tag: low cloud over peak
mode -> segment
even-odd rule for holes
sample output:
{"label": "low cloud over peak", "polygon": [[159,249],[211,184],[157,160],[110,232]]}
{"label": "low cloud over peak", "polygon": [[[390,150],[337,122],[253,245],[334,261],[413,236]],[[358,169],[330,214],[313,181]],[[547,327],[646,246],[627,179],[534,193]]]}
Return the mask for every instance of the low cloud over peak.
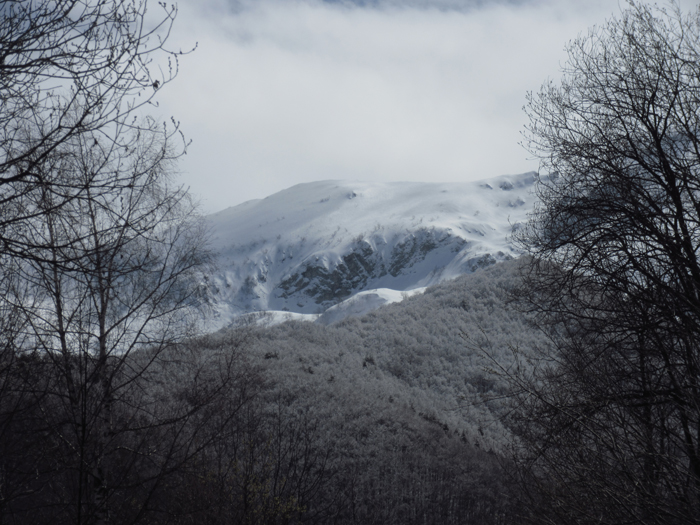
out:
{"label": "low cloud over peak", "polygon": [[451,0],[255,0],[182,0],[170,47],[188,49],[199,43],[197,51],[181,58],[179,78],[160,93],[159,117],[175,116],[192,145],[180,166],[184,180],[202,199],[209,212],[278,191],[295,183],[332,178],[375,180],[464,181],[539,169],[518,144],[526,118],[522,112],[526,91],[535,90],[548,78],[556,79],[565,57],[565,43],[619,10],[618,0],[599,0],[582,3],[573,0],[493,1]]}

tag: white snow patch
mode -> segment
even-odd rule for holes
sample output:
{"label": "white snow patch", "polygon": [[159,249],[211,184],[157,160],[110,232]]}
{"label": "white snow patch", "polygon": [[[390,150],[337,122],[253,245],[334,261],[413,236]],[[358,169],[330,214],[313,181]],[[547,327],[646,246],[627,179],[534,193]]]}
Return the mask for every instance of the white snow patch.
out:
{"label": "white snow patch", "polygon": [[388,304],[399,302],[411,296],[425,292],[425,286],[408,291],[400,291],[383,288],[364,291],[358,293],[346,300],[336,305],[331,307],[318,317],[316,322],[327,325],[334,323],[351,316],[360,316],[370,312]]}
{"label": "white snow patch", "polygon": [[292,312],[280,311],[263,311],[244,314],[234,318],[228,326],[240,327],[253,325],[267,327],[273,326],[290,321],[298,321],[315,322],[319,318],[319,314],[304,314]]}

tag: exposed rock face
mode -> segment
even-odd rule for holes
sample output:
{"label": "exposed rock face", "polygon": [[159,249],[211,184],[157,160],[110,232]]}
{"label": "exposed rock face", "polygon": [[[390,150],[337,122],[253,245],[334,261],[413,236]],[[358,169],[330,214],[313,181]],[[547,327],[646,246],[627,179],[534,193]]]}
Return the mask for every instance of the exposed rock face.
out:
{"label": "exposed rock face", "polygon": [[378,242],[384,239],[362,240],[353,244],[349,253],[342,255],[339,262],[331,268],[312,260],[302,263],[297,271],[282,281],[273,292],[276,296],[285,299],[306,296],[324,310],[358,292],[371,288],[381,279],[387,276],[396,278],[409,275],[411,270],[421,265],[430,265],[430,259],[435,259],[434,271],[440,271],[439,261],[444,260],[446,255],[454,257],[467,243],[464,239],[456,237],[445,231],[421,229],[394,245],[388,250]]}
{"label": "exposed rock face", "polygon": [[285,299],[303,294],[311,298],[318,304],[331,303],[348,297],[354,290],[364,288],[367,282],[376,272],[378,263],[376,254],[368,243],[348,254],[341,256],[341,261],[332,269],[310,262],[302,265],[298,272],[283,280],[275,290],[282,290],[276,295]]}

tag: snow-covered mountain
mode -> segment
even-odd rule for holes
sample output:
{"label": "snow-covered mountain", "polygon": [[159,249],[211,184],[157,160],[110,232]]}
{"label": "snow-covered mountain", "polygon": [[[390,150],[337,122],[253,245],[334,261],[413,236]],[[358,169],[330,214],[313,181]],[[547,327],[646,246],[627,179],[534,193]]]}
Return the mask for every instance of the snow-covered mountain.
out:
{"label": "snow-covered mountain", "polygon": [[529,173],[466,183],[389,183],[324,181],[297,185],[263,199],[251,201],[208,216],[219,269],[213,274],[205,276],[206,295],[214,311],[213,326],[225,326],[234,318],[251,312],[270,311],[312,315],[327,323],[351,314],[401,299],[401,293],[422,288],[520,255],[508,238],[514,226],[524,221],[533,204],[532,188],[537,174]]}

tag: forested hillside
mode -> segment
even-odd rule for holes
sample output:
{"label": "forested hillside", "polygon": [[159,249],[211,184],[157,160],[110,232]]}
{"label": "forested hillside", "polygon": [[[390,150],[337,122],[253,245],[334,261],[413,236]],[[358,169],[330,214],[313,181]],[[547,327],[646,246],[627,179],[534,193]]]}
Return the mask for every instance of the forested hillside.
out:
{"label": "forested hillside", "polygon": [[[207,338],[207,346],[226,346],[226,341],[241,341],[239,354],[259,376],[251,406],[255,408],[253,436],[240,437],[238,444],[228,451],[239,469],[242,461],[252,476],[244,479],[232,472],[226,483],[236,486],[240,498],[252,489],[252,483],[262,484],[275,500],[290,502],[289,517],[312,523],[506,523],[509,510],[509,489],[504,483],[502,451],[509,434],[498,420],[506,384],[489,370],[492,358],[507,367],[512,361],[514,347],[523,350],[542,342],[539,335],[507,303],[509,289],[517,282],[519,263],[513,260],[430,288],[424,293],[366,315],[328,326],[305,322],[289,322],[269,328],[251,327],[215,334]],[[490,358],[477,349],[488,339]],[[243,454],[237,450],[244,442],[255,448]],[[231,512],[247,512],[233,501]],[[271,499],[258,502],[268,512]]]}
{"label": "forested hillside", "polygon": [[[507,293],[517,282],[519,262],[512,261],[429,288],[426,292],[361,317],[350,318],[329,326],[305,322],[291,322],[265,329],[252,329],[250,336],[251,354],[282,389],[293,391],[298,388],[310,389],[331,399],[357,406],[364,392],[373,391],[367,398],[374,404],[391,401],[395,406],[414,407],[416,411],[447,425],[452,431],[468,437],[469,441],[487,449],[497,448],[503,437],[501,426],[491,418],[493,405],[485,404],[486,400],[497,396],[506,387],[484,369],[494,367],[477,347],[484,341],[489,341],[492,356],[506,367],[512,359],[515,346],[522,348],[542,343],[539,333],[528,326],[521,314],[506,307]],[[347,388],[356,394],[348,396],[338,395]]]}

